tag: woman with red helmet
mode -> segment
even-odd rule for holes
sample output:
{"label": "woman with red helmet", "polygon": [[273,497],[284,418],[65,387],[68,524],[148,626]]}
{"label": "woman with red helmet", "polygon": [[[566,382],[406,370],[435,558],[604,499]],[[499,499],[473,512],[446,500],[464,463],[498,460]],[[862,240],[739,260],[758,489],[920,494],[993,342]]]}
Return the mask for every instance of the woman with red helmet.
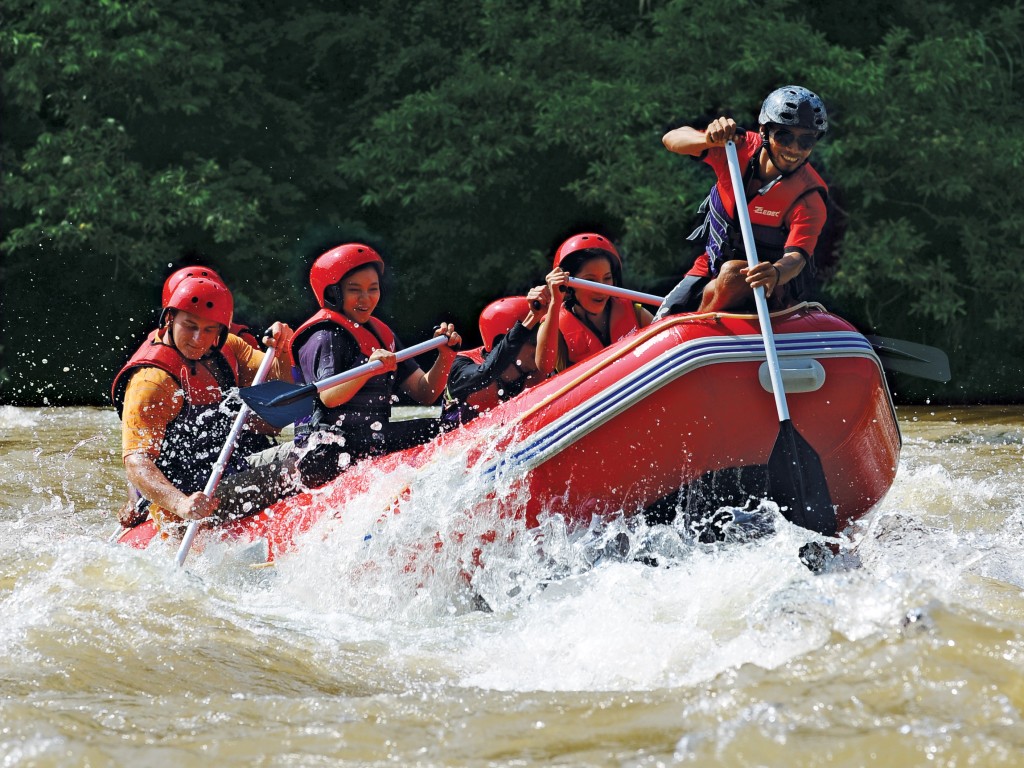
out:
{"label": "woman with red helmet", "polygon": [[535,365],[544,375],[561,370],[593,354],[633,331],[650,324],[652,316],[646,309],[627,300],[590,290],[568,288],[567,278],[574,277],[603,284],[622,286],[622,260],[615,246],[605,237],[592,233],[582,233],[569,238],[556,251],[553,268],[546,278],[550,300],[547,307],[546,320],[539,329]]}
{"label": "woman with red helmet", "polygon": [[539,286],[530,290],[527,296],[506,297],[490,303],[480,315],[479,325],[483,346],[472,350],[459,352],[452,365],[444,395],[441,417],[444,428],[451,428],[467,422],[543,380],[535,365],[536,329],[546,312],[548,293],[546,286]]}
{"label": "woman with red helmet", "polygon": [[[219,507],[222,514],[235,512],[254,499],[230,493],[239,483],[223,483],[216,499],[208,497],[201,492],[229,433],[238,406],[226,402],[227,390],[252,383],[264,354],[229,332],[233,313],[233,297],[225,285],[211,277],[188,277],[179,280],[164,297],[160,325],[146,340],[116,376],[112,386],[112,398],[122,420],[122,455],[128,479],[142,502],[122,511],[122,524],[129,526],[151,516],[161,524],[208,517]],[[272,378],[291,379],[291,360],[287,351],[292,331],[285,324],[275,323],[268,334],[267,343],[281,351],[271,371]],[[267,444],[266,438],[250,430],[241,435],[229,472],[252,469],[244,457]]]}
{"label": "woman with red helmet", "polygon": [[311,383],[371,361],[380,361],[384,366],[383,372],[332,387],[319,394],[311,420],[296,427],[298,437],[313,446],[298,463],[304,483],[309,486],[321,485],[341,473],[348,462],[370,455],[378,455],[425,442],[437,434],[440,426],[436,418],[391,422],[391,410],[396,388],[421,405],[434,404],[444,388],[460,339],[452,324],[442,323],[434,334],[448,336],[448,345],[440,347],[438,356],[430,370],[424,372],[414,360],[397,362],[395,353],[403,347],[390,327],[372,315],[380,300],[384,261],[376,250],[361,243],[348,243],[332,249],[319,256],[311,268],[310,283],[321,309],[297,329],[291,343],[300,381]]}
{"label": "woman with red helmet", "polygon": [[[667,296],[655,315],[659,319],[670,314],[695,311],[708,312],[745,308],[753,304],[753,289],[763,287],[773,309],[782,308],[808,291],[806,270],[827,217],[827,185],[808,162],[817,141],[829,130],[825,105],[817,95],[802,86],[791,85],[776,89],[763,102],[758,119],[759,131],[743,131],[732,118],[722,116],[712,121],[703,131],[684,125],[665,134],[662,141],[669,151],[701,159],[715,171],[716,182],[700,210],[707,213],[704,223],[689,238],[706,237],[706,248],[677,286]],[[734,141],[744,178],[746,201],[760,263],[749,269],[736,217],[736,205],[725,149],[726,142]]]}

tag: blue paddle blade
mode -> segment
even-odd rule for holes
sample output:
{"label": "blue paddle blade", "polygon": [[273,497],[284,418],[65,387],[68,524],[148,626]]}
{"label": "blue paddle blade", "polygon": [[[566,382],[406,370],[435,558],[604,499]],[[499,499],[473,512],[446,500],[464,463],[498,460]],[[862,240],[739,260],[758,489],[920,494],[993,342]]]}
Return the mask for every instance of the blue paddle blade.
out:
{"label": "blue paddle blade", "polygon": [[796,430],[789,419],[780,422],[780,430],[768,462],[768,496],[783,508],[783,516],[795,524],[826,536],[836,536],[837,520],[821,461],[814,449]]}
{"label": "blue paddle blade", "polygon": [[313,411],[317,389],[315,385],[300,386],[277,380],[258,385],[239,389],[239,395],[249,408],[266,422],[279,429],[310,415]]}

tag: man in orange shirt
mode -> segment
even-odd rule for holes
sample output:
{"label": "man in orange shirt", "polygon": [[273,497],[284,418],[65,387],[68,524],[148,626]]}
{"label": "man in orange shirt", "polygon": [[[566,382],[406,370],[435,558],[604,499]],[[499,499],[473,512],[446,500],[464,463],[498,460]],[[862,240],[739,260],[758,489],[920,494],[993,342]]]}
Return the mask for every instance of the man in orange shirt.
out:
{"label": "man in orange shirt", "polygon": [[[258,511],[282,495],[281,467],[250,454],[267,443],[252,427],[242,432],[222,483],[213,499],[201,492],[228,436],[240,405],[225,399],[229,389],[252,384],[264,354],[230,331],[234,301],[228,288],[213,278],[189,277],[179,282],[165,302],[159,329],[149,336],[115,378],[111,394],[122,420],[122,455],[128,480],[141,497],[133,510],[122,510],[122,525],[138,524],[149,514],[159,523],[179,523],[186,520],[207,518],[217,510],[221,515],[239,515]],[[290,327],[275,322],[265,341],[279,351],[269,377],[291,380]]]}

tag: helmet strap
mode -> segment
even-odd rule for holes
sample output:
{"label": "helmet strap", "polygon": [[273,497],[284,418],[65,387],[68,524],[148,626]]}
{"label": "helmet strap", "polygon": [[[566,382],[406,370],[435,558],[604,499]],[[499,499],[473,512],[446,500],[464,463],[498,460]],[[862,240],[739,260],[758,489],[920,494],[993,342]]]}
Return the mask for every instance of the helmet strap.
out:
{"label": "helmet strap", "polygon": [[165,330],[164,337],[174,347],[173,332],[173,323],[174,311],[171,307],[166,307],[161,309],[158,321],[158,328]]}
{"label": "helmet strap", "polygon": [[323,295],[323,305],[325,308],[340,312],[342,311],[342,299],[341,290],[339,284],[333,284],[325,287]]}

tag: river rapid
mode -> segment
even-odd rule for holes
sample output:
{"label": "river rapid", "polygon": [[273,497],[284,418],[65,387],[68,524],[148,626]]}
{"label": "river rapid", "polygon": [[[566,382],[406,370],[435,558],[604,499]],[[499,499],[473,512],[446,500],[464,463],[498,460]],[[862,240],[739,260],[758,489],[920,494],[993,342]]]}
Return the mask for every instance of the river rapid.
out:
{"label": "river rapid", "polygon": [[[678,546],[652,530],[618,526],[632,550],[657,550],[656,565],[594,553],[594,541],[549,528],[542,570],[536,549],[511,547],[497,558],[492,582],[478,584],[494,611],[474,610],[458,580],[438,563],[419,568],[411,580],[403,558],[383,556],[410,546],[410,527],[376,530],[367,544],[365,523],[314,528],[300,553],[284,555],[274,569],[255,569],[229,545],[193,554],[184,570],[174,567],[172,547],[137,552],[109,541],[124,492],[118,421],[111,409],[1,407],[0,426],[0,766],[187,766],[212,765],[365,766],[979,766],[1024,765],[1024,408],[899,408],[904,444],[895,484],[881,505],[848,534],[844,553],[822,575],[809,572],[795,555],[809,535],[782,522],[774,533],[744,543]],[[419,508],[399,515],[438,530],[459,513],[460,477],[452,466],[428,471]]]}

